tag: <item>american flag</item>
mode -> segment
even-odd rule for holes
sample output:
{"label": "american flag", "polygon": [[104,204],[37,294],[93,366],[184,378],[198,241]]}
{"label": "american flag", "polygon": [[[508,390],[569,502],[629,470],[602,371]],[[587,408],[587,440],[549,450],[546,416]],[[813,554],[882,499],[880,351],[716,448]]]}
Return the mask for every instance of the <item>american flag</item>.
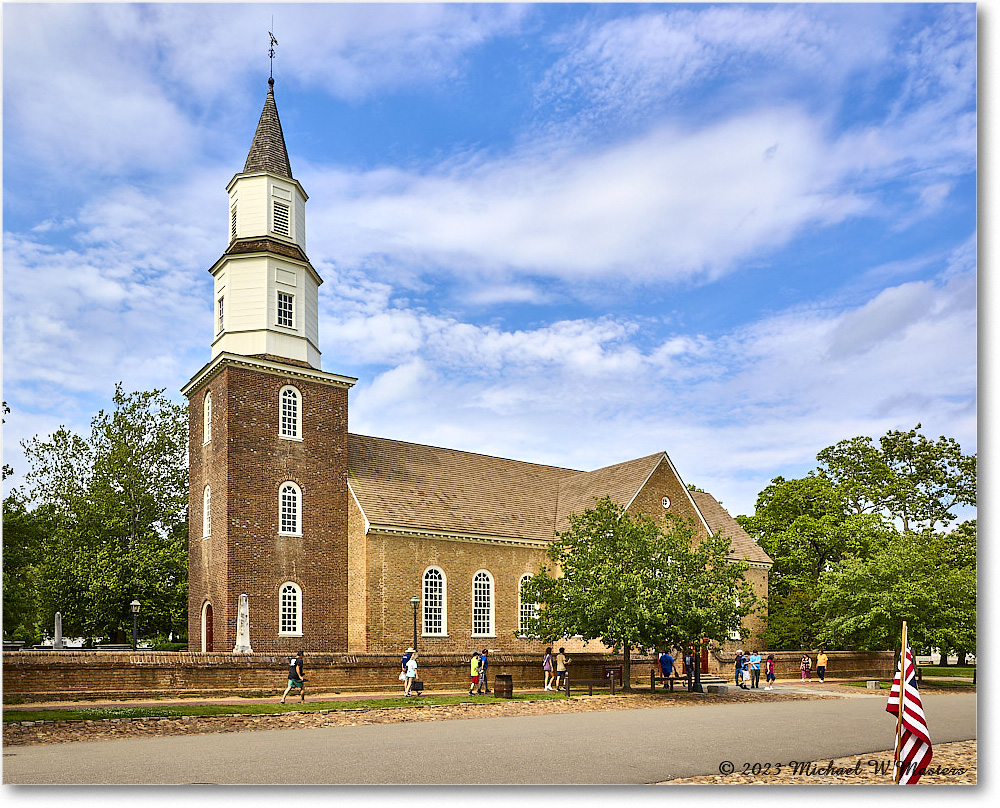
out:
{"label": "american flag", "polygon": [[900,737],[898,743],[898,765],[901,769],[898,784],[916,784],[932,760],[932,748],[917,685],[914,661],[911,647],[907,645],[905,651],[905,667],[902,677],[898,663],[886,710],[899,718],[900,693],[902,689],[903,714],[900,723]]}

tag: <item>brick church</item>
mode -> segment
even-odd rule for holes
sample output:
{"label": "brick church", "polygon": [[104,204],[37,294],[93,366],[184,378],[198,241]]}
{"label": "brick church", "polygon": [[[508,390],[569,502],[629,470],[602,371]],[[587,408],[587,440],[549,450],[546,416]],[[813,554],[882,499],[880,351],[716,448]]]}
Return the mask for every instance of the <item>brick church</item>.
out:
{"label": "brick church", "polygon": [[[411,644],[415,614],[421,653],[465,653],[473,647],[534,653],[541,644],[515,636],[533,605],[520,602],[520,582],[538,570],[555,532],[567,528],[569,513],[583,511],[605,494],[632,512],[688,516],[702,537],[719,530],[732,540],[732,558],[750,561],[749,579],[765,602],[770,559],[709,493],[689,492],[665,451],[592,471],[581,471],[349,433],[347,396],[356,379],[321,370],[318,289],[322,282],[305,251],[305,191],[293,177],[270,80],[265,103],[244,168],[229,182],[229,246],[210,271],[214,279],[212,359],[181,390],[189,398],[190,528],[188,630],[191,650],[228,651],[236,647],[240,597],[247,594],[252,651],[395,652]],[[744,629],[747,644],[761,627],[755,618]],[[567,650],[581,649],[579,641],[566,640]]]}

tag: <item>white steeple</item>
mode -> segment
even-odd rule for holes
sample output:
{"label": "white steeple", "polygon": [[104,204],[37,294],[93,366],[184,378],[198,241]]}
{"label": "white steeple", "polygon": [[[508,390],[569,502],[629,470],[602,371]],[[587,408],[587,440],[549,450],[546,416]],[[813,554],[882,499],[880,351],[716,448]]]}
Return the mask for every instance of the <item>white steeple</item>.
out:
{"label": "white steeple", "polygon": [[272,77],[259,123],[243,172],[235,175],[229,185],[229,249],[210,270],[215,280],[213,358],[221,353],[294,360],[321,369],[318,328],[318,288],[322,281],[305,255],[305,203],[308,198],[300,184],[293,178],[274,98]]}

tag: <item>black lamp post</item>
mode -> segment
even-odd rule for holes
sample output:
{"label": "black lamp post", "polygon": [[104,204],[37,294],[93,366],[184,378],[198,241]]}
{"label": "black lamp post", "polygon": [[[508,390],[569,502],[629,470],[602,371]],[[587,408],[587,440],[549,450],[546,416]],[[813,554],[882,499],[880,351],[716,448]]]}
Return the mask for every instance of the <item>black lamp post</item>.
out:
{"label": "black lamp post", "polygon": [[417,648],[417,608],[421,598],[415,596],[410,599],[413,610],[413,644],[412,646],[415,652]]}
{"label": "black lamp post", "polygon": [[132,638],[132,649],[134,652],[137,648],[137,619],[140,608],[140,604],[137,600],[133,600],[130,605],[131,605],[133,623]]}

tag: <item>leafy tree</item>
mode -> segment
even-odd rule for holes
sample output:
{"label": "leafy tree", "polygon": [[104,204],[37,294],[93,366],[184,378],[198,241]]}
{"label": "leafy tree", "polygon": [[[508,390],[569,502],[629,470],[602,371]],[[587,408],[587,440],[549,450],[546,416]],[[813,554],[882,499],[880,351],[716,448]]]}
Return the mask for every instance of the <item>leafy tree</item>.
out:
{"label": "leafy tree", "polygon": [[606,496],[581,515],[570,515],[570,525],[547,549],[555,571],[545,566],[522,587],[522,598],[542,606],[530,623],[528,634],[550,641],[579,634],[585,641],[597,639],[616,651],[624,651],[624,685],[629,687],[631,651],[645,652],[665,642],[674,645],[697,643],[703,636],[721,641],[738,626],[756,602],[751,585],[745,581],[746,562],[735,564],[728,562],[729,540],[716,535],[693,547],[694,530],[690,524],[674,519],[663,528],[648,515],[631,515]]}
{"label": "leafy tree", "polygon": [[44,508],[28,509],[22,494],[15,489],[3,501],[3,629],[5,638],[21,641],[28,645],[39,644],[43,638],[38,613],[38,564],[50,525],[51,518]]}
{"label": "leafy tree", "polygon": [[920,423],[915,428],[906,432],[891,430],[881,437],[876,447],[867,436],[843,441],[820,452],[817,457],[820,462],[820,474],[830,479],[851,509],[857,513],[876,513],[899,522],[903,531],[933,530],[939,526],[945,527],[955,520],[954,507],[961,505],[976,505],[977,455],[964,455],[957,441],[943,436],[933,442],[918,432]]}
{"label": "leafy tree", "polygon": [[96,414],[87,441],[63,428],[45,440],[36,438],[23,444],[31,467],[26,479],[34,502],[52,513],[51,525],[37,569],[40,618],[49,625],[56,611],[62,612],[64,633],[126,641],[131,631],[130,601],[137,599],[142,603],[141,622],[145,634],[183,631],[186,623],[187,518],[186,417],[184,408],[168,401],[161,390],[125,394],[120,384],[116,386],[113,411]]}
{"label": "leafy tree", "polygon": [[910,641],[916,646],[938,646],[944,655],[954,648],[975,648],[976,579],[974,566],[953,566],[951,559],[958,548],[955,539],[949,534],[903,532],[895,535],[887,544],[865,559],[852,557],[839,562],[821,579],[816,606],[823,626],[819,639],[826,644],[872,651],[897,647],[901,637],[902,621],[908,621]]}

